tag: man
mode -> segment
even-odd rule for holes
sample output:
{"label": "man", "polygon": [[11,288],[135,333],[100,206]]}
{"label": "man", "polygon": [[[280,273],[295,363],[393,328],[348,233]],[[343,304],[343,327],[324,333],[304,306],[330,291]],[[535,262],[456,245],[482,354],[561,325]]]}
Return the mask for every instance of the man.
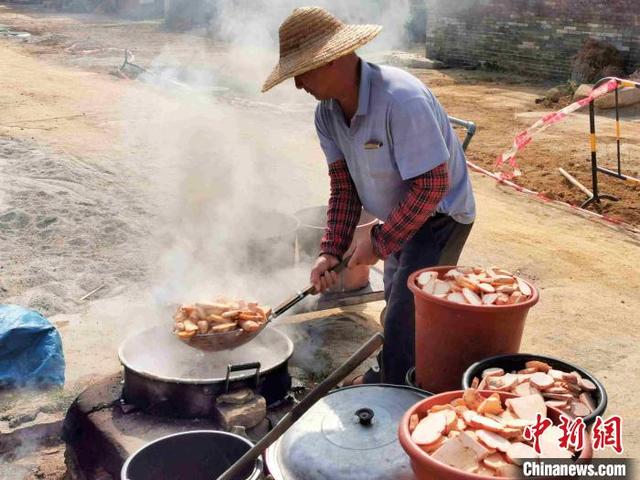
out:
{"label": "man", "polygon": [[[414,364],[415,333],[413,297],[407,286],[408,276],[418,269],[437,265],[456,264],[475,217],[475,204],[463,151],[445,112],[433,94],[418,80],[403,70],[366,63],[353,52],[375,37],[382,27],[374,25],[346,25],[323,9],[314,7],[297,8],[280,26],[280,61],[263,86],[263,92],[288,78],[294,77],[296,87],[304,90],[320,101],[315,113],[315,123],[321,146],[328,162],[331,191],[328,207],[327,227],[321,245],[321,253],[311,272],[311,281],[321,293],[337,282],[337,274],[329,271],[352,252],[349,267],[375,264],[380,258],[385,260],[384,276],[385,298],[387,303],[384,329],[385,344],[379,359],[380,368],[371,370],[354,382],[403,384],[406,373]],[[347,253],[362,207],[384,222],[372,229],[371,234]]]}

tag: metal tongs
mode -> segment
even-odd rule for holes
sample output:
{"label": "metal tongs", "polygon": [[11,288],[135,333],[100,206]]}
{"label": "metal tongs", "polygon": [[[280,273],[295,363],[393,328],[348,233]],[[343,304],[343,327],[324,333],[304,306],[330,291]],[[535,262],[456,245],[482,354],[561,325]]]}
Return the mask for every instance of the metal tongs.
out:
{"label": "metal tongs", "polygon": [[[257,336],[272,320],[278,317],[300,302],[309,295],[315,293],[315,287],[311,284],[285,301],[273,310],[265,322],[260,325],[260,328],[252,332],[247,332],[240,328],[228,332],[218,333],[197,334],[187,339],[180,339],[185,343],[194,348],[204,351],[219,351],[233,349],[241,346],[247,343]],[[340,274],[347,266],[352,256],[346,256],[341,263],[329,270]]]}

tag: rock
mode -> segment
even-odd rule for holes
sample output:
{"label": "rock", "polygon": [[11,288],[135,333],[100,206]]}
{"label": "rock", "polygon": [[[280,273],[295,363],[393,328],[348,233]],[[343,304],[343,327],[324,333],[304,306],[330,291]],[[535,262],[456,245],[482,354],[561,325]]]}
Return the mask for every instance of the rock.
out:
{"label": "rock", "polygon": [[578,83],[587,83],[594,82],[602,78],[609,76],[619,76],[623,73],[625,62],[624,54],[618,50],[617,47],[609,42],[593,38],[588,38],[572,60],[572,68],[571,79]]}
{"label": "rock", "polygon": [[240,405],[244,404],[253,399],[255,395],[254,391],[248,388],[243,388],[224,394],[220,395],[216,398],[216,402],[220,404]]}
{"label": "rock", "polygon": [[[624,88],[619,90],[618,94],[619,98],[619,107],[625,107],[640,103],[640,88]],[[615,94],[612,92],[595,101],[595,104],[598,109],[608,109],[615,108]]]}
{"label": "rock", "polygon": [[252,441],[252,442],[256,443],[260,440],[270,431],[273,424],[268,418],[265,418],[256,426],[248,430],[245,437]]}
{"label": "rock", "polygon": [[229,430],[234,426],[241,426],[249,429],[259,424],[266,416],[266,402],[263,396],[257,395],[247,403],[241,405],[217,404],[215,408],[217,414],[216,419],[224,430]]}
{"label": "rock", "polygon": [[576,101],[580,100],[589,96],[593,88],[593,84],[581,84],[576,90],[573,96],[573,100]]}
{"label": "rock", "polygon": [[547,99],[553,101],[557,101],[561,98],[566,95],[566,89],[565,85],[560,85],[547,90],[547,91],[544,96]]}

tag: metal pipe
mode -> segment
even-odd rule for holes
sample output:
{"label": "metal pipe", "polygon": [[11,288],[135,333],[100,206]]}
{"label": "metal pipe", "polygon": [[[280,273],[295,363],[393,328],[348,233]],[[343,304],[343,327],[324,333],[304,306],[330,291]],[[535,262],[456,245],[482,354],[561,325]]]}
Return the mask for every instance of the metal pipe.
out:
{"label": "metal pipe", "polygon": [[597,149],[595,126],[595,113],[594,102],[590,102],[589,105],[590,140],[592,180],[592,196],[581,205],[581,208],[584,208],[593,202],[600,203],[597,174],[598,169],[597,164],[596,147]]}
{"label": "metal pipe", "polygon": [[449,121],[453,124],[458,125],[463,127],[467,130],[467,134],[463,142],[462,147],[465,152],[469,144],[476,132],[477,128],[475,122],[462,120],[455,117],[449,116]]}
{"label": "metal pipe", "polygon": [[559,172],[572,184],[577,187],[589,197],[590,199],[593,195],[593,193],[589,190],[581,183],[574,177],[567,172],[562,168],[558,168]]}
{"label": "metal pipe", "polygon": [[604,167],[598,166],[597,169],[599,172],[615,177],[626,181],[640,183],[640,179],[633,177],[628,176],[611,170]]}
{"label": "metal pipe", "polygon": [[382,346],[384,339],[381,333],[377,333],[372,337],[342,365],[304,397],[289,413],[282,418],[278,424],[253,447],[220,476],[216,480],[233,480],[238,473],[253,462],[290,427],[319,400],[324,396],[359,365],[363,362]]}
{"label": "metal pipe", "polygon": [[615,93],[615,103],[616,125],[616,136],[617,156],[617,160],[618,174],[621,174],[621,157],[620,134],[620,129],[619,106],[619,95],[617,87]]}

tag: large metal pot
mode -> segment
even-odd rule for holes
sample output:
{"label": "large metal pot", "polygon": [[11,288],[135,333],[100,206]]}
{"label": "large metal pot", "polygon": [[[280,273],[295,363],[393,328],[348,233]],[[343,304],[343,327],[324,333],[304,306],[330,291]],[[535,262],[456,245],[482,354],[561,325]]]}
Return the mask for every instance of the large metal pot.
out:
{"label": "large metal pot", "polygon": [[285,397],[291,381],[288,371],[288,361],[293,352],[293,343],[286,335],[272,327],[268,327],[252,341],[236,349],[216,352],[203,352],[192,348],[177,340],[165,325],[160,325],[133,334],[124,341],[119,350],[119,358],[124,367],[124,378],[123,397],[126,402],[153,414],[180,417],[208,417],[215,414],[215,397],[235,388],[249,387],[264,397],[269,404]]}
{"label": "large metal pot", "polygon": [[[291,267],[295,264],[296,234],[299,223],[295,217],[276,211],[263,210],[255,213],[250,220],[251,225],[247,226],[251,233],[246,252],[247,258],[247,270],[252,271],[258,270],[268,272],[286,267]],[[242,222],[241,217],[237,220]]]}
{"label": "large metal pot", "polygon": [[[199,430],[172,434],[156,440],[144,446],[129,457],[123,466],[121,473],[121,480],[208,480],[215,479],[224,472],[252,447],[251,442],[237,435],[221,431],[207,430]],[[257,480],[262,478],[263,461],[259,457],[253,465],[243,471],[236,479],[240,480]]]}
{"label": "large metal pot", "polygon": [[[327,206],[317,206],[303,209],[294,214],[300,224],[297,233],[299,253],[301,260],[313,260],[319,255],[320,243],[326,227],[327,215]],[[369,281],[369,266],[362,266],[344,270],[340,275],[340,281],[335,291],[352,291],[365,287]],[[379,221],[363,209],[354,234],[352,245],[365,235],[370,235],[370,230]]]}
{"label": "large metal pot", "polygon": [[426,397],[426,393],[409,387],[386,385],[362,385],[336,390],[325,396],[312,407],[276,442],[267,450],[266,460],[269,471],[275,480],[329,480],[338,479],[361,480],[414,480],[409,457],[403,452],[397,437],[397,431],[400,420],[406,410]]}

